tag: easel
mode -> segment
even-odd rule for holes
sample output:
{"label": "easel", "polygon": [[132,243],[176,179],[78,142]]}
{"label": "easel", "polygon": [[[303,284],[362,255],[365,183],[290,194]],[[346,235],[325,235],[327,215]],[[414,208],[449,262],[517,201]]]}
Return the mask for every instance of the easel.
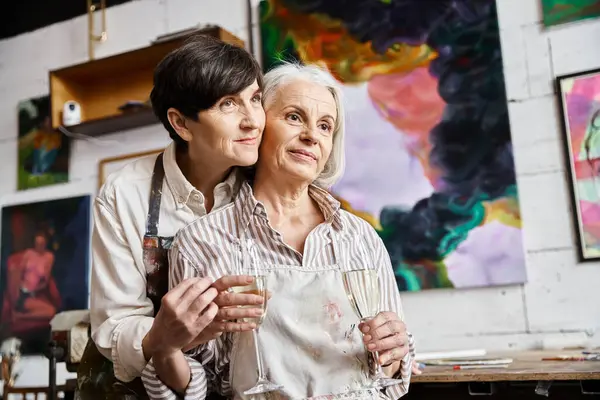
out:
{"label": "easel", "polygon": [[8,366],[5,360],[2,361],[3,378],[4,382],[2,399],[16,398],[9,395],[18,395],[17,399],[27,399],[29,394],[33,394],[36,400],[40,399],[54,400],[58,399],[57,395],[61,392],[65,393],[65,398],[68,398],[67,394],[69,391],[69,385],[56,385],[56,365],[58,360],[61,360],[64,355],[64,350],[58,346],[55,341],[51,341],[49,344],[45,354],[49,361],[49,373],[48,377],[49,387],[14,387],[14,381],[7,376],[8,370]]}

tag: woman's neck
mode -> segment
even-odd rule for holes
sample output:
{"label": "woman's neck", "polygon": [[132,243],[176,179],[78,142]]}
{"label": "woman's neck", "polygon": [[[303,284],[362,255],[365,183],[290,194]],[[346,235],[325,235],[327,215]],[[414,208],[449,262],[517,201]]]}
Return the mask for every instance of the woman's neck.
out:
{"label": "woman's neck", "polygon": [[191,160],[187,154],[182,152],[177,152],[176,157],[177,163],[186,179],[198,190],[202,193],[205,199],[205,208],[209,213],[214,204],[214,188],[226,178],[231,168],[217,168],[214,163],[204,162],[201,160]]}
{"label": "woman's neck", "polygon": [[309,184],[291,180],[284,180],[276,177],[261,169],[257,170],[253,185],[253,190],[255,198],[265,206],[267,214],[271,222],[275,224],[282,217],[288,219],[303,215],[313,210],[314,206],[308,192],[308,188]]}

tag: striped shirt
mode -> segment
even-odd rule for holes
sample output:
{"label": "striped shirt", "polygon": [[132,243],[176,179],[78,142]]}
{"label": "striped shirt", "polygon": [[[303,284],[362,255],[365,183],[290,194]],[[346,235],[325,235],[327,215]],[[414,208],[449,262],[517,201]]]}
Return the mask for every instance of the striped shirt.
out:
{"label": "striped shirt", "polygon": [[[320,265],[329,265],[336,262],[332,240],[337,240],[337,251],[341,252],[346,268],[357,269],[369,264],[378,271],[380,282],[381,310],[393,311],[403,318],[400,296],[388,253],[382,241],[372,226],[362,219],[340,209],[340,203],[326,191],[313,185],[309,186],[309,194],[319,207],[325,220],[311,231],[306,240],[303,255],[284,243],[282,235],[269,225],[266,209],[253,195],[251,185],[245,182],[234,202],[217,211],[196,220],[181,230],[176,236],[170,254],[170,288],[191,277],[207,276],[215,280],[225,275],[236,274],[236,267],[241,264],[240,238],[242,234],[254,240],[253,258],[259,260],[259,264],[283,265],[292,268],[310,269]],[[232,397],[232,389],[229,380],[229,358],[233,341],[233,334],[224,334],[217,339],[188,352],[187,356],[192,372],[192,378],[184,399],[200,399],[209,391],[213,390],[227,397]],[[402,377],[402,384],[386,388],[387,398],[397,399],[407,393],[411,374],[411,363],[414,356],[414,338],[409,334],[409,352],[403,360],[396,377]],[[151,360],[142,374],[142,378],[150,399],[176,399],[177,395],[159,380]],[[332,236],[331,229],[336,232]]]}

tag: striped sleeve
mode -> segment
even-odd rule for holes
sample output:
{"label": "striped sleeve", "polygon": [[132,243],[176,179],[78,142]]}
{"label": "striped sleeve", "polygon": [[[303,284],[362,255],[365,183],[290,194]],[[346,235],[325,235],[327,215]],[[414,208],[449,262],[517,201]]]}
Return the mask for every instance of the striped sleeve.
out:
{"label": "striped sleeve", "polygon": [[[232,265],[227,260],[220,269],[209,255],[216,254],[214,258],[230,260],[230,256],[226,249],[225,242],[211,237],[212,241],[206,240],[205,235],[213,230],[205,229],[200,229],[190,226],[193,235],[186,234],[189,232],[183,231],[179,241],[175,242],[170,252],[169,288],[173,288],[183,280],[195,277],[206,276],[214,277],[224,275],[225,266]],[[216,391],[223,395],[231,394],[231,388],[228,380],[229,354],[232,344],[231,335],[225,334],[216,339],[186,351],[186,355],[191,356],[203,365],[208,388]],[[192,248],[196,250],[193,254],[185,250]],[[229,210],[219,214],[229,214],[233,210]]]}
{"label": "striped sleeve", "polygon": [[[204,218],[201,222],[189,225],[186,229],[181,231],[179,244],[171,249],[172,276],[171,280],[174,286],[182,280],[193,277],[206,276],[214,279],[230,274],[230,270],[238,261],[236,255],[236,244],[231,241],[232,236],[224,234],[223,226],[232,227],[234,222],[234,209],[230,206]],[[231,389],[229,378],[229,357],[232,345],[232,334],[226,333],[216,339],[189,351],[188,354],[194,354],[196,359],[201,359],[209,386],[209,391],[213,390],[224,396],[229,396]]]}
{"label": "striped sleeve", "polygon": [[416,354],[416,349],[414,335],[413,337],[412,333],[408,333],[409,341],[409,350],[412,360],[415,360]]}
{"label": "striped sleeve", "polygon": [[163,383],[158,376],[154,367],[152,358],[142,372],[141,378],[145,389],[150,400],[200,400],[206,398],[207,390],[207,381],[203,365],[200,362],[189,356],[185,356],[190,367],[191,377],[190,381],[183,396],[178,395],[177,393]]}
{"label": "striped sleeve", "polygon": [[394,386],[387,388],[386,393],[390,399],[398,399],[408,392],[410,382],[410,378],[412,374],[412,362],[415,357],[415,344],[414,337],[412,333],[408,333],[408,340],[409,352],[405,356],[401,362],[400,368],[394,377],[394,378],[398,379],[402,379],[404,383],[401,385]]}
{"label": "striped sleeve", "polygon": [[[169,253],[169,291],[186,279],[203,276],[200,272],[185,254],[181,249],[179,241],[176,239]],[[187,351],[186,354],[190,356],[197,356],[201,354],[202,364],[205,365],[211,361],[214,356],[214,345],[212,341]]]}
{"label": "striped sleeve", "polygon": [[[380,309],[386,311],[393,311],[404,321],[404,317],[399,290],[398,289],[390,258],[383,242],[374,229],[366,224],[363,225],[367,231],[364,236],[367,245],[372,252],[380,281],[380,294],[381,300]],[[396,400],[403,396],[408,392],[412,368],[412,362],[414,350],[414,338],[412,342],[413,351],[410,351],[412,335],[409,335],[409,351],[401,362],[399,370],[396,374],[395,378],[403,380],[401,384],[391,386],[386,388],[386,393],[390,399]]]}
{"label": "striped sleeve", "polygon": [[[197,400],[206,398],[207,390],[209,383],[203,366],[212,362],[214,358],[214,354],[212,341],[204,345],[199,346],[186,352],[186,359],[189,365],[191,373],[191,378],[185,393],[183,399],[192,399]],[[163,382],[157,374],[155,368],[152,358],[142,373],[142,381],[146,390],[150,400],[177,400],[182,397],[179,395]],[[169,253],[169,291],[184,280],[198,275],[196,270],[181,253],[176,239]]]}
{"label": "striped sleeve", "polygon": [[190,278],[201,276],[195,267],[195,265],[191,263],[185,255],[186,254],[181,247],[179,240],[176,238],[169,252],[169,291],[183,281]]}

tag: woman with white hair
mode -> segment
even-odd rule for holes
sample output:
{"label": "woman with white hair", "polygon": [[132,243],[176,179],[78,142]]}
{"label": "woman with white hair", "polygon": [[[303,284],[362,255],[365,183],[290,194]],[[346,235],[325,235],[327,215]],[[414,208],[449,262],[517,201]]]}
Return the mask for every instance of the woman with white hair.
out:
{"label": "woman with white hair", "polygon": [[[382,397],[397,399],[407,392],[411,373],[412,336],[407,333],[402,318],[400,297],[387,251],[374,229],[365,221],[342,210],[338,201],[326,191],[344,172],[344,114],[340,88],[329,74],[314,66],[284,64],[266,73],[263,96],[266,115],[266,125],[254,174],[243,186],[232,204],[195,221],[179,232],[171,251],[170,287],[192,277],[209,277],[214,280],[227,275],[251,274],[255,276],[255,287],[261,294],[266,285],[269,293],[268,310],[265,315],[258,315],[254,325],[260,325],[260,331],[226,334],[188,353],[192,378],[185,393],[176,394],[156,378],[150,362],[142,378],[150,398],[192,398],[191,393],[205,393],[204,379],[196,379],[206,373],[213,389],[225,397],[238,399],[268,393],[269,397],[294,399],[343,397],[360,399]],[[376,308],[384,311],[358,319],[345,291],[344,271],[371,269],[375,274],[375,286],[364,288],[380,295],[375,300]],[[373,364],[382,366],[388,381],[385,385],[375,385],[371,371]],[[379,364],[370,362],[368,354],[374,354]]]}

